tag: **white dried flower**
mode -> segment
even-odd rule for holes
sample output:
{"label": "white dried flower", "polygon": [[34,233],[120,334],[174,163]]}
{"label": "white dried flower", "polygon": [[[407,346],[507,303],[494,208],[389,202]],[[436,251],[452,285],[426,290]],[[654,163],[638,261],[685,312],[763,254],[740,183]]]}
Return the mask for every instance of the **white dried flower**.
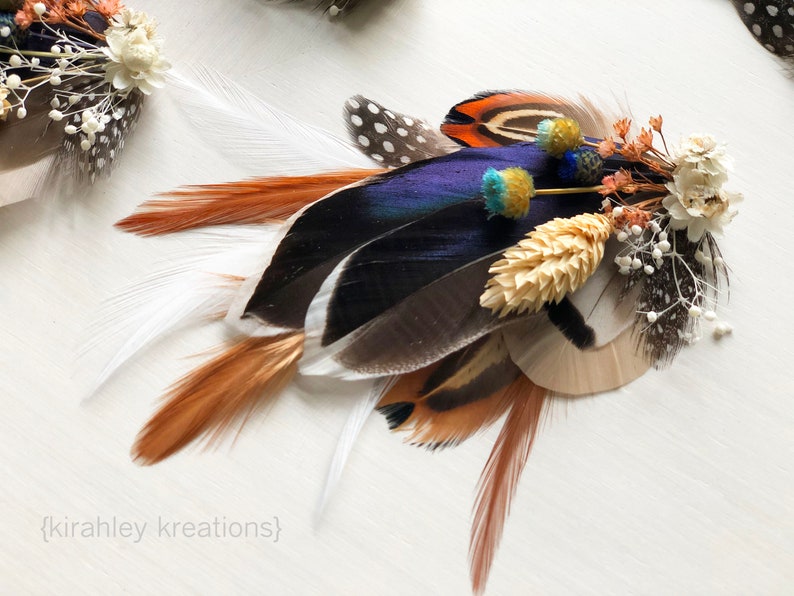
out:
{"label": "white dried flower", "polygon": [[736,206],[742,199],[742,194],[730,192],[708,183],[712,180],[709,175],[694,169],[687,169],[674,173],[674,179],[666,185],[671,194],[661,201],[670,216],[670,225],[672,229],[687,229],[687,238],[693,242],[698,241],[707,231],[718,235],[722,233],[724,226],[731,222],[737,212]]}
{"label": "white dried flower", "polygon": [[693,242],[700,240],[705,232],[721,234],[725,225],[731,221],[737,213],[736,206],[742,199],[741,194],[728,192],[722,189],[722,185],[727,181],[728,171],[732,166],[732,162],[726,151],[724,144],[719,144],[711,135],[693,134],[683,141],[675,152],[673,180],[665,185],[671,193],[661,201],[670,216],[670,227],[675,230],[687,228],[687,238]]}
{"label": "white dried flower", "polygon": [[719,187],[727,181],[727,173],[732,167],[732,160],[727,154],[725,145],[717,143],[715,139],[709,135],[699,134],[692,134],[682,142],[675,152],[676,173],[688,170],[694,170],[708,178],[708,185]]}
{"label": "white dried flower", "polygon": [[161,55],[161,40],[155,37],[155,23],[144,13],[125,9],[114,17],[112,26],[105,31],[107,46],[102,50],[109,59],[105,67],[105,80],[111,83],[115,89],[123,93],[129,93],[135,87],[148,96],[156,88],[163,87],[165,80],[163,74],[171,66]]}
{"label": "white dried flower", "polygon": [[5,121],[7,117],[11,110],[11,103],[6,99],[9,94],[9,90],[7,88],[0,86],[0,121]]}

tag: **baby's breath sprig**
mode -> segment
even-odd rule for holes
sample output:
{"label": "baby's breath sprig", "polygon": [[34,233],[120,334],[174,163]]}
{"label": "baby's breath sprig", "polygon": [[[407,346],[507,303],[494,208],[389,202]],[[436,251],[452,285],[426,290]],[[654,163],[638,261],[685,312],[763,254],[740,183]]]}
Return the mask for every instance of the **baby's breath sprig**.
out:
{"label": "baby's breath sprig", "polygon": [[46,109],[50,122],[62,123],[64,134],[78,136],[78,146],[84,151],[90,151],[113,120],[120,120],[139,107],[140,98],[130,99],[130,93],[147,95],[164,84],[164,73],[170,66],[161,55],[161,40],[156,37],[156,24],[144,13],[124,8],[118,0],[25,0],[11,19],[7,13],[0,23],[0,119],[5,120],[12,114],[19,119],[25,119],[32,109]]}

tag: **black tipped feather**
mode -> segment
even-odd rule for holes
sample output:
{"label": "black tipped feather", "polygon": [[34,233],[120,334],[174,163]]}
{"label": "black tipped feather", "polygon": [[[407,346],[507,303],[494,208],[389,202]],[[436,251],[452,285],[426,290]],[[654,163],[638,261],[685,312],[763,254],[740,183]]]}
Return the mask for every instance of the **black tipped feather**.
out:
{"label": "black tipped feather", "polygon": [[400,426],[410,417],[414,410],[415,406],[414,404],[406,402],[400,402],[379,407],[378,411],[386,417],[389,429],[393,430]]}

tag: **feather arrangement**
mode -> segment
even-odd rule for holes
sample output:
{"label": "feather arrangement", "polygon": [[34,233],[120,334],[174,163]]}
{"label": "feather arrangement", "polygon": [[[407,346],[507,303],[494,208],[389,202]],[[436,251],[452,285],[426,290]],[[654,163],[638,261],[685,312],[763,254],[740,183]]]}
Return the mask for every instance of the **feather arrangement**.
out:
{"label": "feather arrangement", "polygon": [[474,593],[483,593],[515,490],[550,397],[591,394],[626,385],[652,367],[666,367],[682,347],[698,338],[705,321],[721,336],[731,328],[716,317],[716,303],[728,277],[715,238],[734,217],[740,196],[724,189],[730,162],[723,145],[706,135],[692,135],[669,151],[658,116],[634,136],[628,118],[612,122],[588,104],[527,92],[484,92],[453,107],[439,131],[358,95],[349,100],[344,113],[354,143],[383,170],[350,169],[307,176],[277,177],[182,189],[144,204],[117,226],[147,236],[218,224],[268,225],[283,220],[276,248],[248,273],[217,271],[218,296],[203,313],[224,318],[234,336],[220,353],[176,383],[134,444],[133,457],[142,464],[155,464],[197,439],[213,439],[279,393],[296,374],[375,380],[374,389],[355,407],[333,460],[325,501],[368,414],[377,408],[392,430],[406,432],[408,442],[433,450],[454,446],[503,418],[502,428],[483,471],[476,496],[470,546],[471,579]]}
{"label": "feather arrangement", "polygon": [[732,0],[733,4],[746,27],[763,47],[773,54],[794,64],[794,2],[790,0]]}
{"label": "feather arrangement", "polygon": [[68,192],[76,185],[91,184],[96,178],[109,174],[137,121],[145,97],[164,84],[164,73],[170,66],[161,54],[162,41],[156,36],[156,24],[146,14],[123,7],[118,0],[4,0],[0,6],[0,182],[0,205],[22,200],[49,189]]}

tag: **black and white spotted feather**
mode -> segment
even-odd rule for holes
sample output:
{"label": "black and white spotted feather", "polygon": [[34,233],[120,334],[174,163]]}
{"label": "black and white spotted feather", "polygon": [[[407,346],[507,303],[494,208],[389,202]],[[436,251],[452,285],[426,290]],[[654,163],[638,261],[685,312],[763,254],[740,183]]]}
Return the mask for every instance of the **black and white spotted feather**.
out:
{"label": "black and white spotted feather", "polygon": [[389,168],[398,167],[418,161],[447,154],[461,148],[425,120],[389,110],[379,103],[357,94],[346,101],[344,109],[344,118],[352,141],[363,153],[379,164]]}
{"label": "black and white spotted feather", "polygon": [[313,10],[320,10],[332,17],[345,16],[347,15],[363,2],[363,0],[313,0],[309,2],[305,0],[266,0],[272,4],[300,3],[313,5]]}
{"label": "black and white spotted feather", "polygon": [[740,17],[748,29],[762,46],[775,55],[790,61],[794,61],[794,0],[732,0]]}
{"label": "black and white spotted feather", "polygon": [[[99,178],[109,175],[124,147],[127,137],[134,129],[140,116],[145,96],[135,89],[125,97],[117,110],[118,118],[113,118],[107,123],[103,132],[97,134],[95,143],[89,150],[82,150],[79,137],[75,135],[64,135],[59,153],[58,166],[60,170],[59,174],[68,176],[78,184],[91,184]],[[74,114],[74,125],[80,126],[80,114]],[[90,106],[89,98],[84,98],[83,102]]]}

